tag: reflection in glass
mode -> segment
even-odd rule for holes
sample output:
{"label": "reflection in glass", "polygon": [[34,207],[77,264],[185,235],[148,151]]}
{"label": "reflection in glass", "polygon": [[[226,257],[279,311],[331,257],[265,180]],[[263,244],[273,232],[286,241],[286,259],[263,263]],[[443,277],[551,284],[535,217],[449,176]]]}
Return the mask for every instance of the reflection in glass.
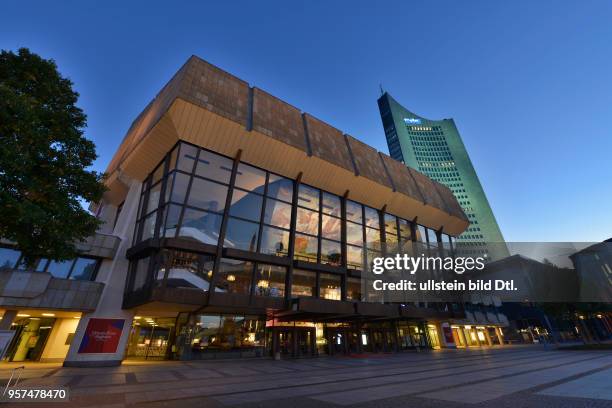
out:
{"label": "reflection in glass", "polygon": [[10,269],[14,268],[21,254],[20,251],[15,250],[10,248],[0,247],[0,270],[5,269]]}
{"label": "reflection in glass", "polygon": [[397,235],[397,218],[394,216],[390,214],[385,214],[384,218],[385,220],[385,229],[386,233]]}
{"label": "reflection in glass", "polygon": [[318,246],[318,238],[296,233],[295,240],[295,258],[305,260],[312,262],[317,262]]}
{"label": "reflection in glass", "polygon": [[248,191],[253,191],[263,195],[264,189],[266,175],[264,171],[248,165],[241,162],[238,167],[236,178],[235,185]]}
{"label": "reflection in glass", "polygon": [[352,221],[358,223],[362,223],[362,205],[355,202],[347,200],[346,204],[347,220]]}
{"label": "reflection in glass", "polygon": [[377,229],[380,228],[380,222],[379,215],[378,211],[372,208],[366,206],[365,209],[365,222],[366,226],[372,227]]}
{"label": "reflection in glass", "polygon": [[289,179],[273,174],[269,174],[268,189],[268,197],[270,197],[285,201],[291,203],[293,194],[293,181]]}
{"label": "reflection in glass", "polygon": [[70,276],[71,279],[78,280],[93,280],[98,262],[98,261],[94,259],[88,258],[79,257],[76,261]]}
{"label": "reflection in glass", "polygon": [[246,261],[223,258],[220,263],[217,277],[215,279],[215,292],[229,293],[250,294],[251,281],[253,269],[253,263]]}
{"label": "reflection in glass", "polygon": [[259,195],[236,189],[233,191],[230,209],[230,215],[236,216],[254,221],[259,222],[261,215],[261,210],[263,197]]}
{"label": "reflection in glass", "polygon": [[291,219],[291,205],[283,202],[271,199],[266,199],[266,207],[264,217],[264,223],[284,228],[289,228]]}
{"label": "reflection in glass", "polygon": [[258,230],[259,228],[258,224],[233,218],[229,218],[225,239],[224,247],[232,248],[255,252],[257,245]]}
{"label": "reflection in glass", "polygon": [[146,257],[138,260],[135,267],[133,271],[134,275],[132,290],[135,291],[144,287],[147,281],[148,269],[150,258]]}
{"label": "reflection in glass", "polygon": [[303,297],[311,297],[315,295],[316,289],[316,273],[311,271],[302,270],[298,269],[294,269],[292,277],[292,283],[291,294],[292,298]]}
{"label": "reflection in glass", "polygon": [[366,227],[366,246],[369,248],[379,250],[381,249],[381,244],[380,231],[372,228]]}
{"label": "reflection in glass", "polygon": [[347,245],[347,267],[354,269],[359,269],[359,270],[363,269],[363,252],[362,248],[350,245]]}
{"label": "reflection in glass", "polygon": [[298,198],[298,205],[318,211],[319,209],[319,190],[309,186],[301,184],[299,187]]}
{"label": "reflection in glass", "polygon": [[181,143],[180,147],[179,158],[177,168],[188,173],[192,173],[198,150],[195,146],[189,145],[190,144]]}
{"label": "reflection in glass", "polygon": [[153,237],[155,232],[155,226],[156,222],[157,212],[153,212],[153,213],[146,217],[143,223],[142,237],[141,240],[143,241],[145,240]]}
{"label": "reflection in glass", "polygon": [[333,274],[325,273],[320,273],[320,298],[332,300],[341,300],[341,276]]}
{"label": "reflection in glass", "polygon": [[339,197],[328,193],[323,191],[322,196],[322,212],[325,214],[332,215],[337,217],[341,217],[341,201]]}
{"label": "reflection in glass", "polygon": [[[209,290],[213,266],[213,256],[206,256],[184,251],[174,251],[169,253],[170,263],[168,267],[166,284],[168,287],[181,288],[190,288],[205,291]],[[162,279],[166,271],[163,267],[157,274],[157,280]]]}
{"label": "reflection in glass", "polygon": [[314,235],[318,235],[319,227],[319,213],[317,212],[297,207],[296,231],[297,231]]}
{"label": "reflection in glass", "polygon": [[347,243],[362,246],[363,244],[363,228],[361,225],[352,223],[347,221]]}
{"label": "reflection in glass", "polygon": [[342,240],[341,239],[341,219],[333,217],[326,215],[322,215],[322,231],[321,235],[326,238],[338,241]]}
{"label": "reflection in glass", "polygon": [[192,209],[185,209],[182,224],[180,228],[178,236],[180,237],[189,238],[206,244],[217,245],[221,223],[221,216],[216,214],[206,212]]}
{"label": "reflection in glass", "polygon": [[146,207],[145,214],[147,214],[154,210],[155,210],[159,207],[159,203],[161,188],[162,183],[157,183],[157,184],[151,187],[149,191],[149,193],[148,202]]}
{"label": "reflection in glass", "polygon": [[399,218],[400,233],[402,241],[407,241],[412,239],[412,233],[411,224],[409,221]]}
{"label": "reflection in glass", "polygon": [[65,261],[54,261],[50,262],[47,271],[53,276],[57,278],[67,278],[70,272],[73,262],[73,260],[69,260]]}
{"label": "reflection in glass", "polygon": [[190,177],[182,173],[173,173],[169,179],[168,184],[167,191],[170,191],[170,187],[172,187],[170,195],[170,200],[176,203],[183,204],[185,200]]}
{"label": "reflection in glass", "polygon": [[267,226],[264,226],[262,230],[262,235],[260,247],[260,251],[261,253],[279,256],[288,256],[289,238],[289,231]]}
{"label": "reflection in glass", "polygon": [[285,286],[286,268],[283,267],[265,264],[258,264],[256,272],[255,289],[254,294],[260,296],[280,297],[284,297],[285,293]]}
{"label": "reflection in glass", "polygon": [[210,179],[228,184],[230,180],[233,163],[230,159],[201,149],[196,168],[196,175]]}
{"label": "reflection in glass", "polygon": [[331,241],[323,239],[321,241],[321,262],[325,264],[335,265],[336,266],[341,264],[341,246],[339,242]]}
{"label": "reflection in glass", "polygon": [[194,177],[187,202],[187,205],[214,212],[223,212],[227,195],[227,187],[220,184],[209,181],[196,177]]}
{"label": "reflection in glass", "polygon": [[181,207],[177,205],[171,204],[166,207],[164,215],[165,224],[165,228],[163,234],[164,237],[174,237],[176,234],[180,217]]}

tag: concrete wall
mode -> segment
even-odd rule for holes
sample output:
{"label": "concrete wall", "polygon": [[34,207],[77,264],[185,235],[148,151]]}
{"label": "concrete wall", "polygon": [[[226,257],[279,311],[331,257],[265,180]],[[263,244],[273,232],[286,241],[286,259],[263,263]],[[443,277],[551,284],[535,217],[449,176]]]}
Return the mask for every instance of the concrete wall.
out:
{"label": "concrete wall", "polygon": [[[131,328],[134,312],[122,309],[123,296],[129,263],[125,255],[127,250],[131,245],[141,191],[141,182],[124,179],[124,183],[129,183],[129,190],[120,216],[112,233],[121,239],[114,260],[103,260],[96,280],[104,283],[105,287],[96,310],[83,316],[78,323],[78,327],[64,364],[66,366],[91,366],[118,365],[124,357],[127,342]],[[125,319],[124,326],[116,352],[112,353],[77,353],[87,327],[90,318],[113,319]]]}
{"label": "concrete wall", "polygon": [[69,318],[58,318],[55,323],[47,341],[46,345],[40,360],[42,362],[62,362],[66,356],[70,346],[65,344],[68,336],[71,332],[75,334],[79,319]]}

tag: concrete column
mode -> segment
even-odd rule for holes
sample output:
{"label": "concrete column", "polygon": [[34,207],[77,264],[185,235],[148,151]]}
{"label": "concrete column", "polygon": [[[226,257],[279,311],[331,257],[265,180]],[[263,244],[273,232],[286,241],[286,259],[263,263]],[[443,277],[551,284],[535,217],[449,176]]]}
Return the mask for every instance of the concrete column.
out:
{"label": "concrete column", "polygon": [[17,310],[6,310],[4,313],[0,322],[0,330],[10,330],[11,326],[14,321],[17,314]]}
{"label": "concrete column", "polygon": [[[96,281],[103,282],[105,286],[96,311],[83,316],[80,320],[73,340],[64,363],[65,366],[102,366],[119,365],[124,358],[129,335],[131,331],[134,314],[134,310],[123,310],[122,306],[125,284],[129,263],[125,255],[127,250],[132,244],[133,232],[137,215],[141,186],[140,182],[132,180],[129,185],[129,189],[120,215],[113,233],[121,238],[121,242],[118,248],[114,259],[102,261]],[[90,320],[94,318],[99,319],[119,319],[124,320],[123,327],[115,353],[82,353],[78,352]]]}

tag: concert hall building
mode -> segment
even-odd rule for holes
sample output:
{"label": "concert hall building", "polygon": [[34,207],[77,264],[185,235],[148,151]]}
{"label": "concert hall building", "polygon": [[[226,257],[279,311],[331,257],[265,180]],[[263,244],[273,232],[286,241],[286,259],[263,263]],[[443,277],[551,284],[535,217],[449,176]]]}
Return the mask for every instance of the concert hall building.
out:
{"label": "concert hall building", "polygon": [[[91,208],[105,224],[97,234],[112,241],[112,250],[85,259],[96,259],[95,272],[80,280],[78,275],[54,276],[51,270],[41,271],[56,279],[85,284],[90,304],[83,309],[55,305],[57,313],[76,312],[64,365],[115,365],[127,358],[166,359],[199,359],[233,357],[294,357],[327,354],[400,351],[404,349],[473,346],[501,344],[503,319],[488,302],[478,310],[466,310],[462,303],[394,304],[363,301],[361,275],[373,257],[406,251],[418,244],[431,253],[452,254],[455,237],[466,231],[470,222],[449,188],[297,108],[196,57],[191,57],[134,121],[108,167],[106,183],[109,189],[102,201]],[[0,308],[18,313],[18,307],[5,305],[0,292]],[[46,305],[29,305],[30,315]]]}

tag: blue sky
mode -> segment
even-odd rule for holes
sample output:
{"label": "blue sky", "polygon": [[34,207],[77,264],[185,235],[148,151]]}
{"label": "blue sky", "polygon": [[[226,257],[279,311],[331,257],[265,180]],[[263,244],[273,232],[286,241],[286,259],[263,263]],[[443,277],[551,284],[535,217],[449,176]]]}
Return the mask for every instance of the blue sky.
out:
{"label": "blue sky", "polygon": [[380,84],[411,111],[432,119],[454,117],[506,240],[511,241],[599,241],[612,236],[612,180],[610,161],[612,149],[612,1],[399,1],[395,2],[325,1],[154,2],[3,1],[0,5],[0,48],[15,50],[23,45],[45,57],[55,59],[62,73],[73,81],[81,97],[79,103],[89,117],[87,136],[97,142],[99,157],[95,167],[103,171],[133,119],[192,53],[197,55],[386,152],[386,145],[376,103]]}

